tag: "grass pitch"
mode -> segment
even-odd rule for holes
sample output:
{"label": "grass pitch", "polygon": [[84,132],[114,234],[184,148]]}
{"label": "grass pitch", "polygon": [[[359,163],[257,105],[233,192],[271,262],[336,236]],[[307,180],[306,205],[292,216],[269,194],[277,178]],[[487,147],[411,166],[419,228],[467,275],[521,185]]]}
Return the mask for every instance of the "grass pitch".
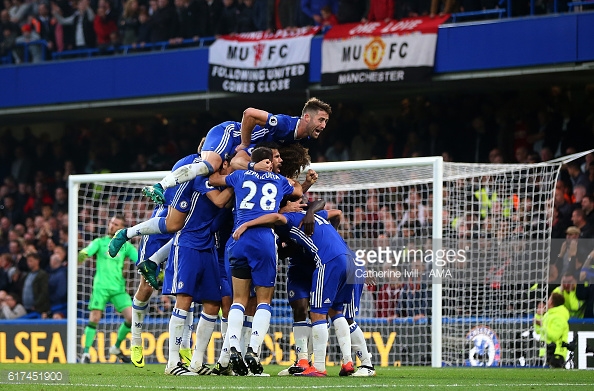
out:
{"label": "grass pitch", "polygon": [[[545,389],[552,390],[594,390],[594,372],[582,370],[524,369],[489,368],[429,368],[425,367],[377,368],[377,376],[372,378],[342,378],[338,376],[339,367],[328,367],[328,378],[276,377],[277,372],[285,368],[277,366],[265,366],[265,373],[269,373],[272,377],[217,377],[213,376],[177,377],[164,375],[164,365],[148,365],[140,370],[129,364],[5,364],[0,367],[0,390],[15,390],[24,391],[33,390],[66,391],[130,389],[135,390],[301,390],[305,389],[326,390],[388,389],[407,390],[450,390],[454,391],[495,389],[520,391]],[[29,372],[58,371],[68,374],[69,383],[31,383],[30,380],[22,381],[8,380],[7,371]]]}

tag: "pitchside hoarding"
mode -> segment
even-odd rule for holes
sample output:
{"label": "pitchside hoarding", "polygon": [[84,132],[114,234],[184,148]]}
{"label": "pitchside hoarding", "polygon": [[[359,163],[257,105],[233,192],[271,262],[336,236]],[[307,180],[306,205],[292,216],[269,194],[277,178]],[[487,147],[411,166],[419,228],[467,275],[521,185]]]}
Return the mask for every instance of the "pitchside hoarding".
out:
{"label": "pitchside hoarding", "polygon": [[[518,366],[524,360],[525,365],[535,365],[538,361],[538,349],[532,340],[514,335],[510,326],[514,319],[498,320],[470,328],[459,319],[446,320],[446,327],[450,328],[450,338],[443,340],[444,344],[453,343],[462,347],[454,357],[444,357],[443,365],[492,366]],[[379,367],[409,365],[430,365],[431,343],[428,338],[430,325],[427,321],[414,322],[404,319],[382,322],[378,318],[373,322],[360,321],[375,365]],[[18,322],[0,322],[0,363],[66,363],[66,323]],[[265,336],[261,360],[265,364],[276,364],[289,366],[296,360],[293,348],[294,341],[289,324]],[[586,346],[594,347],[594,324],[589,320],[569,324],[577,339],[575,367],[581,369],[594,369],[594,354],[586,352]],[[164,322],[153,326],[153,332],[143,332],[144,350],[147,363],[165,364],[167,360],[168,325]],[[108,349],[117,339],[117,332],[103,332],[100,324],[93,347],[90,351],[92,362],[115,363],[116,357],[108,354]],[[215,331],[206,351],[206,363],[214,363],[221,345],[221,333]],[[331,337],[327,360],[329,367],[338,363],[340,355],[336,339]],[[523,344],[518,357],[512,357],[513,344]],[[130,355],[128,341],[122,345],[123,353]],[[530,327],[530,320],[518,320]],[[81,347],[84,340],[77,342]]]}

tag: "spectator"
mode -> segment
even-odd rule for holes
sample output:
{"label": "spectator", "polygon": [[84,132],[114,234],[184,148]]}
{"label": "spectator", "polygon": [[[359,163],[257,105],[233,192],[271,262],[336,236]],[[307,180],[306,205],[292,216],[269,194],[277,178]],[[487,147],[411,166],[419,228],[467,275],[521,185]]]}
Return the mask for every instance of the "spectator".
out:
{"label": "spectator", "polygon": [[115,20],[106,12],[110,11],[107,6],[108,2],[102,2],[97,9],[97,13],[94,19],[93,24],[94,29],[97,41],[97,46],[101,49],[105,49],[111,45],[112,41],[111,37],[112,33],[116,32],[118,28]]}
{"label": "spectator", "polygon": [[13,0],[12,7],[9,8],[9,14],[12,22],[18,25],[22,25],[26,22],[27,16],[32,12],[31,5],[33,4],[22,0]]}
{"label": "spectator", "polygon": [[243,0],[243,4],[238,7],[239,11],[237,15],[236,28],[236,32],[239,33],[258,31],[258,29],[256,26],[256,16],[254,4],[254,0]]}
{"label": "spectator", "polygon": [[321,9],[320,14],[321,12],[322,20],[321,25],[326,27],[326,26],[330,27],[335,25],[339,23],[337,18],[332,12],[329,6],[326,6]]}
{"label": "spectator", "polygon": [[581,203],[581,207],[584,213],[587,223],[591,226],[589,227],[594,227],[594,207],[593,196],[588,194],[587,194],[583,196]]}
{"label": "spectator", "polygon": [[83,49],[95,47],[96,41],[95,31],[93,25],[95,14],[89,5],[89,0],[80,0],[77,5],[77,9],[72,15],[65,17],[62,16],[62,11],[56,3],[52,3],[52,13],[60,25],[73,26],[70,37],[65,37],[65,46],[69,49]]}
{"label": "spectator", "polygon": [[11,168],[11,173],[13,178],[18,182],[28,182],[32,179],[33,169],[33,164],[30,158],[26,154],[23,147],[17,146],[14,152],[15,157],[12,163]]}
{"label": "spectator", "polygon": [[8,193],[4,198],[0,207],[0,217],[6,217],[14,224],[24,224],[25,218],[23,211],[17,207],[14,196]]}
{"label": "spectator", "polygon": [[217,36],[224,35],[228,35],[236,32],[237,20],[238,15],[239,11],[236,5],[234,0],[223,0],[224,7],[221,10],[221,12],[217,26],[216,34]]}
{"label": "spectator", "polygon": [[127,0],[124,6],[124,10],[120,18],[119,23],[119,34],[122,39],[122,45],[131,45],[137,42],[139,26],[139,7],[138,0]]}
{"label": "spectator", "polygon": [[[205,37],[212,37],[218,34],[229,34],[227,33],[220,33],[219,23],[221,19],[224,7],[222,3],[225,3],[225,7],[235,7],[235,0],[198,0],[200,20],[199,24],[200,28],[200,36]],[[230,30],[234,32],[234,29]]]}
{"label": "spectator", "polygon": [[321,14],[321,9],[326,6],[329,6],[331,9],[333,14],[338,14],[338,0],[301,0],[301,9],[308,17],[312,19],[315,25],[321,25],[323,20]]}
{"label": "spectator", "polygon": [[[38,63],[43,60],[42,49],[41,44],[31,44],[33,45],[22,46],[18,46],[17,49],[13,51],[14,62],[18,64],[28,59],[29,62]],[[25,24],[21,27],[22,35],[16,38],[15,44],[27,44],[34,41],[38,41],[40,38],[39,34],[33,30],[30,24]]]}
{"label": "spectator", "polygon": [[8,253],[0,254],[0,291],[12,292],[12,278],[14,274],[17,270],[12,259]]}
{"label": "spectator", "polygon": [[34,189],[34,195],[30,196],[23,208],[26,215],[35,215],[37,216],[41,214],[42,206],[45,205],[53,205],[53,200],[46,188],[45,184],[41,181],[36,181]]}
{"label": "spectator", "polygon": [[51,314],[54,319],[62,319],[66,317],[67,293],[67,269],[63,264],[63,257],[59,254],[53,254],[50,258],[48,273],[49,273],[48,282],[50,301]]}
{"label": "spectator", "polygon": [[182,0],[175,0],[175,5],[179,22],[178,25],[179,29],[174,40],[170,41],[172,43],[181,44],[184,39],[192,39],[196,41],[199,39],[200,31],[200,22],[198,4],[196,1]]}
{"label": "spectator", "polygon": [[[278,17],[282,29],[293,29],[297,28],[299,24],[298,21],[299,17],[298,16],[301,11],[300,8],[300,0],[279,0],[277,9]],[[225,2],[232,2],[232,0],[225,0]]]}
{"label": "spectator", "polygon": [[48,287],[48,274],[40,268],[41,257],[36,253],[29,253],[26,258],[29,271],[25,278],[22,292],[23,304],[28,313],[34,312],[38,312],[42,317],[46,317],[50,309],[50,301]]}
{"label": "spectator", "polygon": [[338,0],[338,9],[336,12],[337,21],[341,24],[346,23],[359,23],[366,13],[367,4],[367,0]]}
{"label": "spectator", "polygon": [[167,41],[175,36],[175,34],[179,29],[179,24],[175,8],[169,5],[168,0],[158,0],[157,3],[158,8],[152,16],[150,20],[151,28],[151,43]]}
{"label": "spectator", "polygon": [[19,296],[15,293],[7,293],[4,291],[0,290],[0,319],[15,319],[24,316],[27,312],[23,306],[19,301]]}
{"label": "spectator", "polygon": [[59,216],[57,215],[68,213],[68,195],[64,187],[57,187],[54,193],[53,212],[54,216]]}
{"label": "spectator", "polygon": [[368,11],[365,16],[362,20],[362,22],[369,22],[380,21],[387,22],[393,19],[395,15],[395,0],[367,0],[368,7]]}
{"label": "spectator", "polygon": [[142,48],[145,44],[150,42],[151,37],[152,33],[152,29],[150,21],[150,16],[146,10],[140,10],[138,18],[139,23],[138,28],[138,33],[137,37],[136,42],[133,46],[138,48]]}
{"label": "spectator", "polygon": [[566,201],[564,191],[562,187],[557,187],[555,190],[554,205],[557,210],[559,214],[559,223],[561,227],[567,227],[570,225],[571,221],[572,205]]}
{"label": "spectator", "polygon": [[380,318],[386,318],[393,319],[399,317],[398,306],[402,290],[401,285],[396,281],[389,281],[388,283],[382,284],[377,293],[376,305],[377,311],[376,317]]}
{"label": "spectator", "polygon": [[594,232],[592,226],[588,224],[585,217],[585,213],[582,209],[578,207],[578,208],[574,209],[572,213],[572,217],[571,218],[573,225],[580,229],[580,234],[579,239],[590,239],[594,238]]}
{"label": "spectator", "polygon": [[47,3],[41,2],[38,6],[38,14],[35,20],[37,22],[39,29],[37,32],[41,38],[47,42],[47,48],[49,52],[56,50],[56,27],[57,23],[56,19],[51,16],[49,8]]}
{"label": "spectator", "polygon": [[566,164],[567,171],[569,175],[571,181],[572,187],[579,185],[583,186],[587,189],[590,185],[590,183],[587,175],[581,171],[580,162],[576,160],[572,160]]}

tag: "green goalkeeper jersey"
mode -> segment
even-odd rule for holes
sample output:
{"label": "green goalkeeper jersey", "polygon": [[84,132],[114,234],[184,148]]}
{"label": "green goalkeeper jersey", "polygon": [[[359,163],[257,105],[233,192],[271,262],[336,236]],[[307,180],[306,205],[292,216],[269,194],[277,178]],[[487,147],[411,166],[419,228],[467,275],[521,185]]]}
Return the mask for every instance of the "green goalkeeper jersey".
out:
{"label": "green goalkeeper jersey", "polygon": [[93,283],[93,288],[110,289],[125,289],[125,280],[123,275],[124,261],[126,257],[135,262],[137,261],[138,257],[136,248],[128,242],[125,243],[118,253],[115,258],[110,257],[108,253],[108,247],[111,239],[108,235],[103,237],[94,239],[83,251],[87,253],[89,257],[96,255],[96,271]]}

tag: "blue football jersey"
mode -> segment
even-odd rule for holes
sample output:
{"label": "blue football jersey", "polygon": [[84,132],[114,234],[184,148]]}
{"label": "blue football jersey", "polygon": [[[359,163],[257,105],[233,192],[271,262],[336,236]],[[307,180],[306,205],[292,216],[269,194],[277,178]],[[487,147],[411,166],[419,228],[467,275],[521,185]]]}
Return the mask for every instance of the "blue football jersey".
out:
{"label": "blue football jersey", "polygon": [[298,228],[306,212],[294,212],[283,214],[287,219],[287,226],[289,237],[310,252],[317,264],[325,264],[340,255],[347,254],[351,254],[351,251],[340,235],[327,220],[328,216],[328,211],[322,210],[314,215],[316,226],[315,224],[313,236],[308,236],[299,228]]}
{"label": "blue football jersey", "polygon": [[265,141],[269,142],[273,141],[282,144],[287,144],[296,142],[297,125],[301,117],[297,117],[281,114],[274,115],[269,113],[267,122],[265,126],[268,130],[267,133],[261,141]]}
{"label": "blue football jersey", "polygon": [[224,211],[218,207],[205,195],[209,192],[217,189],[208,183],[208,177],[198,177],[193,180],[193,192],[191,198],[189,210],[182,229],[175,234],[174,239],[174,244],[183,247],[187,247],[200,250],[203,249],[213,248],[215,244],[214,234],[210,227],[218,215]]}
{"label": "blue football jersey", "polygon": [[293,186],[289,184],[288,180],[284,177],[271,172],[258,172],[251,170],[238,170],[226,176],[226,184],[234,188],[235,196],[235,210],[236,216],[234,230],[242,224],[268,213],[276,213],[279,209],[279,205],[282,199],[286,195],[290,195],[294,190]]}

